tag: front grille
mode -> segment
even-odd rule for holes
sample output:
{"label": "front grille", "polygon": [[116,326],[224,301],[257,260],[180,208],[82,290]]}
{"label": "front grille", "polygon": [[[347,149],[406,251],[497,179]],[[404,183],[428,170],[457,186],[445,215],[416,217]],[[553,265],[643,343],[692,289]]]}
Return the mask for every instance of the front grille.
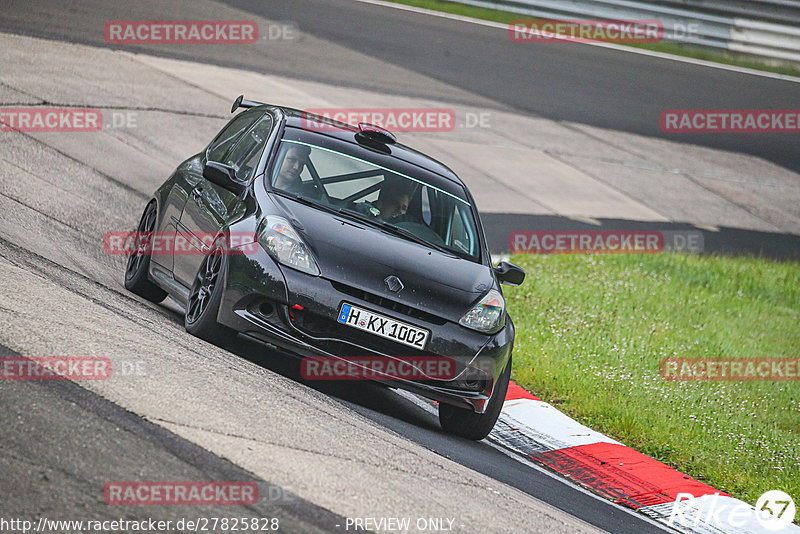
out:
{"label": "front grille", "polygon": [[411,307],[395,301],[339,282],[331,281],[331,283],[336,290],[388,310],[437,325],[442,325],[446,323],[446,320],[434,315]]}

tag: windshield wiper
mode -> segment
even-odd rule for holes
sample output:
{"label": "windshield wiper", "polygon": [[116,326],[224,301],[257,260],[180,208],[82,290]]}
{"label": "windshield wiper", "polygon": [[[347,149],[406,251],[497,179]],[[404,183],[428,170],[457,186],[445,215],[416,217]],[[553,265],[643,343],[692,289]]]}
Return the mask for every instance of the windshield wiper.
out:
{"label": "windshield wiper", "polygon": [[378,227],[394,235],[406,238],[406,239],[449,255],[455,255],[452,251],[430,242],[418,236],[407,230],[395,226],[391,224],[376,218],[372,218],[366,215],[354,210],[346,208],[341,208],[337,211],[367,223]]}

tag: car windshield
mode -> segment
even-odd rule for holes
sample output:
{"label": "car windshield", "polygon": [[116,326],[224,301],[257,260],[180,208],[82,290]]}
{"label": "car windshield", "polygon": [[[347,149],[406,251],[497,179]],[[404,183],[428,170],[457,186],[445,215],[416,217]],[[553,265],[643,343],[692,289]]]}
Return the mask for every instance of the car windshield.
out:
{"label": "car windshield", "polygon": [[268,175],[272,188],[384,229],[407,239],[475,261],[480,259],[477,228],[469,202],[430,183],[424,176],[410,176],[335,150],[299,141],[283,139],[272,172]]}

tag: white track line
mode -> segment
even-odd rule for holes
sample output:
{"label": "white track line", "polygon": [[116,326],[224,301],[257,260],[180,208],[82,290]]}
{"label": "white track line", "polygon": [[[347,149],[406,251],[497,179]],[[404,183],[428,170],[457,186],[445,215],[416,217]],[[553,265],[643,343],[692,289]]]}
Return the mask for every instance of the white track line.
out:
{"label": "white track line", "polygon": [[[747,68],[680,56],[659,52],[635,48],[612,43],[594,42],[575,42],[579,44],[610,49],[624,52],[637,54],[722,70],[796,83],[800,83],[800,77],[790,76]],[[506,32],[508,31],[508,25],[490,21],[450,14],[438,11],[378,0],[354,0],[358,2],[432,16],[500,29]]]}
{"label": "white track line", "polygon": [[[610,505],[621,511],[634,517],[643,520],[652,525],[661,529],[666,532],[673,533],[676,531],[646,515],[614,503],[559,475],[548,470],[513,451],[508,449],[498,442],[493,441],[490,434],[489,438],[483,440],[483,442],[525,466],[534,470],[579,492],[589,496],[605,505]],[[428,401],[412,393],[399,389],[392,388],[398,395],[408,400],[430,414],[438,415],[438,410]]]}
{"label": "white track line", "polygon": [[[597,500],[614,507],[651,524],[666,532],[680,532],[688,534],[772,534],[755,518],[756,511],[753,506],[736,498],[709,494],[696,498],[691,505],[683,504],[686,508],[673,526],[669,522],[675,503],[671,502],[650,506],[645,506],[636,510],[617,504],[602,496],[598,495],[558,473],[537,464],[492,433],[483,441],[488,445],[528,467]],[[545,428],[549,427],[553,431],[553,422],[570,427],[588,429],[542,401],[521,402],[529,399],[513,399],[505,401],[502,416],[523,415],[517,423],[536,431],[548,418],[550,425],[544,424]],[[716,516],[721,518],[735,508],[750,510],[750,516],[738,519],[744,522],[738,526],[722,524],[718,525],[711,521],[711,516],[701,517],[707,514],[706,508],[719,512]],[[438,411],[431,402],[410,392],[394,389],[396,393],[431,414],[436,415]],[[569,443],[569,447],[579,445],[587,439],[596,443],[597,437],[606,438],[592,431],[593,436],[573,435],[579,440],[574,443]],[[535,402],[546,406],[547,413],[530,413],[530,417],[524,417],[524,412],[532,408]],[[783,532],[799,534],[800,530],[796,525],[789,525]],[[600,441],[617,443],[607,438]],[[557,434],[563,434],[564,430],[557,430]],[[566,434],[573,434],[567,429]],[[684,520],[684,514],[689,515]]]}
{"label": "white track line", "polygon": [[555,480],[606,505],[612,506],[618,510],[638,519],[642,520],[666,532],[672,533],[677,532],[668,526],[655,520],[650,517],[635,510],[617,504],[592,492],[581,486],[557,474],[552,472],[537,464],[504,447],[500,444],[486,438],[485,443],[522,464]]}

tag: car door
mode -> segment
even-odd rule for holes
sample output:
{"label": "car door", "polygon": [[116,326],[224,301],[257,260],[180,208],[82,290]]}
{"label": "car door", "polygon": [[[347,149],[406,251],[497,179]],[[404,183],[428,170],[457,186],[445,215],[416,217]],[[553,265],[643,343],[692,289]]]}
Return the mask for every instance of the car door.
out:
{"label": "car door", "polygon": [[[221,160],[235,142],[258,118],[258,113],[251,113],[245,112],[237,115],[218,133],[207,149],[205,154],[198,155],[181,164],[172,176],[173,186],[167,197],[165,204],[161,208],[163,217],[159,232],[166,239],[174,245],[176,236],[185,237],[185,232],[179,233],[181,216],[183,212],[187,201],[198,185],[202,185],[204,179],[202,175],[203,167],[206,157],[215,161]],[[174,272],[174,253],[152,255],[151,262],[158,264],[169,272]],[[169,251],[173,251],[174,247],[170,245]]]}
{"label": "car door", "polygon": [[[176,247],[175,251],[173,272],[176,280],[190,288],[204,255],[209,251],[212,238],[230,218],[240,201],[239,197],[226,189],[203,178],[190,193],[182,213],[178,226],[178,234],[189,242],[190,253],[183,252]],[[248,127],[242,132],[241,125],[235,125],[239,135],[231,140],[225,136],[222,144],[209,150],[208,161],[217,161],[235,168],[237,181],[248,182],[252,177],[274,125],[272,117],[266,113],[257,113],[252,121],[245,123]]]}

